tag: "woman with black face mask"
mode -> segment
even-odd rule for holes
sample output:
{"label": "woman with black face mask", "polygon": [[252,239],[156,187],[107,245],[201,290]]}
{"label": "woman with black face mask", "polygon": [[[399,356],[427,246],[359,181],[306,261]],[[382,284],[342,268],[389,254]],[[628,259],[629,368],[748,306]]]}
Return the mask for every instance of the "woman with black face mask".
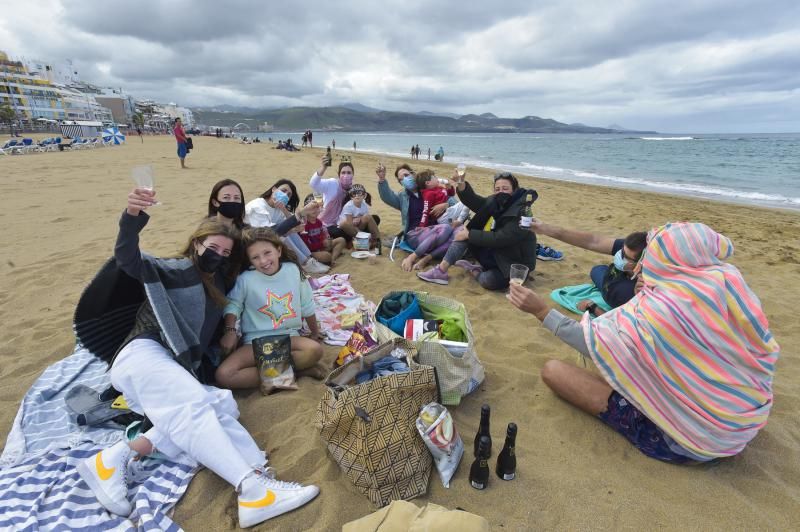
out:
{"label": "woman with black face mask", "polygon": [[233,224],[239,229],[243,229],[244,223],[243,219],[244,213],[244,195],[241,187],[236,181],[229,179],[223,179],[214,185],[209,198],[208,207],[208,217],[215,217],[220,221]]}
{"label": "woman with black face mask", "polygon": [[[416,275],[424,281],[444,285],[449,283],[448,268],[453,265],[463,268],[486,290],[503,290],[509,286],[511,264],[523,264],[533,273],[536,263],[536,235],[520,227],[519,220],[524,211],[526,198],[536,199],[539,195],[533,190],[520,188],[517,179],[510,173],[504,172],[494,175],[494,194],[483,198],[475,193],[469,183],[461,180],[456,188],[459,200],[476,214],[466,226],[462,226],[454,233],[453,241],[441,262],[429,270]],[[468,250],[478,262],[474,263],[462,258]],[[457,180],[458,176],[454,175],[453,180]]]}
{"label": "woman with black face mask", "polygon": [[239,526],[247,528],[307,503],[319,493],[318,487],[277,481],[273,470],[267,467],[265,454],[238,420],[238,408],[230,392],[203,384],[201,366],[212,340],[217,336],[226,300],[225,293],[238,272],[225,266],[229,256],[238,252],[240,236],[235,225],[210,218],[203,221],[177,258],[160,259],[139,251],[139,234],[150,218],[144,211],[155,202],[155,191],[137,188],[129,194],[127,209],[123,212],[113,258],[101,270],[82,295],[75,314],[75,329],[78,342],[98,357],[109,362],[112,386],[124,395],[130,409],[146,416],[153,426],[133,441],[120,441],[76,465],[79,474],[103,506],[113,513],[127,518],[133,508],[127,497],[127,462],[157,450],[173,460],[187,455],[217,474],[234,487],[238,496]]}

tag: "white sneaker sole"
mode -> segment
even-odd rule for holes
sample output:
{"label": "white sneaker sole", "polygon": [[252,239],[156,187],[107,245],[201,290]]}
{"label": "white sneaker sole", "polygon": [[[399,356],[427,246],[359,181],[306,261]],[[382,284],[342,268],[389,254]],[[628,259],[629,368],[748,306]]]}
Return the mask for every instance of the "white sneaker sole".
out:
{"label": "white sneaker sole", "polygon": [[110,512],[122,517],[127,517],[131,514],[132,510],[131,504],[127,499],[123,502],[114,500],[108,496],[101,486],[93,472],[84,460],[78,463],[77,468],[79,475],[89,487],[102,505]]}
{"label": "white sneaker sole", "polygon": [[546,261],[559,261],[563,260],[563,256],[558,258],[548,257],[538,256],[537,254],[537,260]]}
{"label": "white sneaker sole", "polygon": [[239,528],[249,528],[270,519],[289,512],[301,507],[317,497],[320,491],[318,487],[314,486],[306,486],[316,488],[313,490],[306,490],[306,493],[294,500],[285,504],[284,506],[278,505],[270,508],[271,512],[265,515],[257,515],[256,511],[248,512],[254,517],[251,519],[242,519],[241,509],[239,515]]}

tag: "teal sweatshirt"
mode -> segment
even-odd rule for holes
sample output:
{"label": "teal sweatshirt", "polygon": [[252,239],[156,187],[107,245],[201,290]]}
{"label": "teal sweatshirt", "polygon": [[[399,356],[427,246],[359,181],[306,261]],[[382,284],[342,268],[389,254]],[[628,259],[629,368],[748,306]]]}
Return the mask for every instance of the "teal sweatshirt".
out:
{"label": "teal sweatshirt", "polygon": [[279,270],[272,276],[253,270],[249,270],[239,275],[233,288],[228,295],[228,304],[224,310],[224,314],[232,314],[241,318],[241,325],[244,343],[248,343],[258,337],[282,334],[297,336],[302,324],[302,319],[314,315],[315,311],[311,288],[307,280],[301,279],[298,267],[293,262],[282,263]]}

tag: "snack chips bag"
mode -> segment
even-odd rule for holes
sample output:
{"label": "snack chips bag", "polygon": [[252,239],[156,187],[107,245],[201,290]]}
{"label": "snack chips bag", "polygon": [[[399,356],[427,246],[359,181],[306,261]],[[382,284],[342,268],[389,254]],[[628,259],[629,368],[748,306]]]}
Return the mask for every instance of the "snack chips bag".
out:
{"label": "snack chips bag", "polygon": [[293,360],[291,356],[291,341],[289,335],[278,335],[255,338],[252,342],[253,351],[261,382],[261,393],[267,395],[279,390],[297,390],[296,380],[293,367]]}
{"label": "snack chips bag", "polygon": [[368,330],[358,321],[353,328],[353,332],[345,345],[340,351],[335,364],[339,366],[343,365],[356,357],[360,356],[369,351],[378,344],[371,336]]}
{"label": "snack chips bag", "polygon": [[449,489],[449,484],[458,466],[463,455],[464,449],[463,441],[455,428],[451,415],[445,407],[435,402],[426,405],[421,411],[416,421],[416,426],[419,433],[432,455],[444,487]]}

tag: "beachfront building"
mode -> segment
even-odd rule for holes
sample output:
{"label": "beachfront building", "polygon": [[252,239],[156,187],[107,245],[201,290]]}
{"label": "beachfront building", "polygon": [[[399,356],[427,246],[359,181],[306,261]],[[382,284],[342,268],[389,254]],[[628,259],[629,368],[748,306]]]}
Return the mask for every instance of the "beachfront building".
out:
{"label": "beachfront building", "polygon": [[17,121],[21,123],[31,123],[38,118],[46,120],[59,120],[67,117],[59,94],[47,79],[31,74],[22,62],[12,60],[4,53],[0,51],[0,105],[8,105],[15,113]]}
{"label": "beachfront building", "polygon": [[103,88],[100,94],[95,95],[95,99],[102,105],[111,110],[114,121],[119,124],[132,124],[134,116],[136,112],[135,102],[133,98],[121,89]]}
{"label": "beachfront building", "polygon": [[20,61],[12,60],[4,53],[0,51],[0,105],[7,104],[15,113],[17,121],[24,126],[39,125],[43,122],[52,122],[66,120],[112,122],[113,118],[111,111],[100,104],[92,94],[82,92],[67,84],[76,84],[77,71],[71,70],[71,62],[66,66],[57,67],[40,61]]}
{"label": "beachfront building", "polygon": [[162,104],[157,103],[152,100],[137,100],[135,105],[136,111],[142,114],[144,118],[145,127],[159,131],[171,131],[175,118],[181,118],[183,124],[186,129],[194,128],[194,117],[192,111],[187,108],[179,106],[174,103]]}
{"label": "beachfront building", "polygon": [[161,113],[169,117],[173,122],[175,118],[181,118],[184,128],[190,128],[194,127],[194,119],[192,111],[188,108],[179,106],[176,103],[160,104],[159,106]]}

